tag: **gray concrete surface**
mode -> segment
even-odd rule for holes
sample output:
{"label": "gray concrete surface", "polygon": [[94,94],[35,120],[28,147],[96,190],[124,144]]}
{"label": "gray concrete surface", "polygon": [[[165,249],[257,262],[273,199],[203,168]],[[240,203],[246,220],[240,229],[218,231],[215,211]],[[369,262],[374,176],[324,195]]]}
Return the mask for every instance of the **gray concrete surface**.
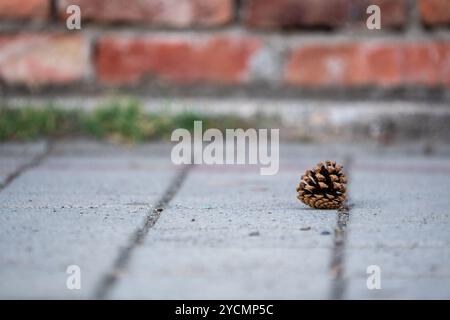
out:
{"label": "gray concrete surface", "polygon": [[42,153],[46,150],[46,142],[38,142],[36,143],[30,143],[22,144],[14,143],[4,144],[0,144],[0,187],[2,187],[6,184],[8,179],[11,179],[13,174],[18,171],[19,171],[21,167],[29,163],[35,157]]}
{"label": "gray concrete surface", "polygon": [[[407,159],[393,158],[380,160],[364,159],[359,160],[352,171],[352,184],[351,189],[354,206],[351,211],[351,220],[348,233],[346,268],[348,275],[348,298],[399,298],[412,299],[416,298],[443,299],[450,299],[450,167],[447,159],[427,159],[411,156]],[[367,290],[366,281],[367,277],[366,268],[370,265],[379,265],[381,272],[381,290]]]}
{"label": "gray concrete surface", "polygon": [[[196,166],[189,171],[184,182],[141,243],[134,243],[133,238],[177,174],[178,169],[170,163],[170,146],[155,144],[131,148],[82,141],[59,143],[41,163],[24,171],[0,192],[0,298],[98,298],[97,292],[108,275],[114,274],[114,282],[108,286],[104,297],[121,299],[170,298],[203,299],[226,298],[288,298],[334,298],[331,292],[336,280],[331,277],[330,266],[332,257],[336,250],[334,231],[337,219],[337,211],[320,211],[307,208],[295,199],[295,189],[301,173],[319,160],[351,158],[350,181],[351,207],[344,248],[341,296],[345,298],[450,298],[450,197],[450,159],[448,147],[437,147],[432,155],[423,155],[421,145],[406,145],[384,148],[372,145],[307,145],[285,144],[280,147],[280,172],[274,176],[260,176],[258,167],[242,166]],[[20,146],[2,145],[0,149],[1,172],[13,172],[42,150],[42,145]],[[72,264],[80,265],[82,290],[66,289],[66,267]],[[381,270],[381,290],[367,290],[368,265],[378,265]],[[123,269],[117,270],[117,258],[132,245]],[[23,152],[32,149],[38,153]]]}
{"label": "gray concrete surface", "polygon": [[[129,270],[122,278],[113,294],[113,298],[207,298],[211,299],[292,298],[321,298],[328,288],[327,270],[329,261],[329,252],[332,247],[331,235],[320,235],[324,231],[332,232],[336,216],[331,212],[312,210],[299,206],[294,197],[298,175],[288,172],[269,177],[260,176],[257,172],[231,169],[219,170],[198,167],[190,175],[183,188],[176,197],[168,211],[163,214],[143,245],[137,251]],[[308,227],[312,229],[305,231],[300,230]]]}
{"label": "gray concrete surface", "polygon": [[[150,148],[144,152],[124,150],[118,147],[86,144],[82,146],[75,144],[68,147],[63,144],[56,147],[51,156],[43,161],[40,165],[25,172],[0,193],[0,257],[0,297],[5,298],[91,298],[98,281],[111,264],[120,249],[126,242],[132,233],[141,223],[153,204],[169,183],[175,173],[170,161],[158,147]],[[66,286],[66,268],[70,265],[78,265],[81,269],[82,275],[81,290],[68,290]]]}

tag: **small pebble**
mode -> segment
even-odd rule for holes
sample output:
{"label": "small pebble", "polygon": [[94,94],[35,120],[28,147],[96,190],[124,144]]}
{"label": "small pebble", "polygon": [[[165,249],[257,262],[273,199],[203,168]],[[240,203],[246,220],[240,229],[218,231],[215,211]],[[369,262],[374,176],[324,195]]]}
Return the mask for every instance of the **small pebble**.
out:
{"label": "small pebble", "polygon": [[249,235],[250,236],[259,236],[260,235],[259,231],[252,231],[254,232],[250,232]]}
{"label": "small pebble", "polygon": [[302,231],[306,231],[311,230],[311,227],[307,226],[309,227],[303,227],[299,229]]}
{"label": "small pebble", "polygon": [[191,222],[194,222],[196,220],[193,218],[192,217]]}
{"label": "small pebble", "polygon": [[322,230],[321,235],[329,235],[332,233],[328,231],[323,231]]}

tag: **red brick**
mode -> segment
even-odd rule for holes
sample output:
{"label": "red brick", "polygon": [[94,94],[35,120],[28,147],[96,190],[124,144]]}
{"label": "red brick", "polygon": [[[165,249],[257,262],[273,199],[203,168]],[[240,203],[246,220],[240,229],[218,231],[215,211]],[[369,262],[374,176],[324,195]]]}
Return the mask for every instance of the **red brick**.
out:
{"label": "red brick", "polygon": [[88,48],[87,43],[81,36],[77,35],[49,34],[45,35],[37,34],[19,34],[15,35],[0,35],[0,80],[10,84],[23,84],[31,86],[55,84],[59,85],[81,80],[85,77],[88,69]]}
{"label": "red brick", "polygon": [[366,12],[368,6],[374,4],[379,6],[381,10],[381,18],[382,28],[389,27],[399,27],[404,25],[407,19],[406,0],[280,0],[276,1],[270,0],[246,0],[244,3],[244,19],[249,26],[269,28],[274,27],[338,27],[346,25],[353,25],[358,24],[362,27],[365,27],[367,19],[369,16]]}
{"label": "red brick", "polygon": [[197,26],[209,26],[222,25],[231,21],[233,17],[233,0],[129,0],[59,0],[58,8],[60,16],[64,19],[67,16],[66,11],[67,6],[74,4],[80,6],[83,20],[105,23],[115,23],[119,22],[148,24],[158,26],[178,27]]}
{"label": "red brick", "polygon": [[403,26],[406,22],[407,18],[407,4],[405,0],[350,0],[350,5],[349,12],[350,16],[349,19],[353,22],[357,22],[361,23],[361,27],[365,27],[367,20],[370,15],[367,12],[367,8],[371,5],[377,5],[380,7],[381,15],[381,25],[382,29],[388,27],[399,27]]}
{"label": "red brick", "polygon": [[253,54],[260,46],[259,40],[252,38],[238,38],[221,36],[195,40],[162,38],[127,38],[107,37],[100,40],[98,44],[96,60],[97,77],[101,82],[109,84],[128,84],[135,83],[147,76],[163,82],[182,83],[194,83],[203,82],[236,84],[246,80],[250,60]]}
{"label": "red brick", "polygon": [[450,0],[419,0],[419,9],[422,20],[424,24],[432,26],[437,25],[450,25]]}
{"label": "red brick", "polygon": [[405,83],[428,85],[437,85],[439,82],[440,74],[440,58],[438,48],[435,44],[422,44],[419,43],[415,44],[410,44],[403,47],[402,63],[404,80]]}
{"label": "red brick", "polygon": [[402,82],[402,52],[399,45],[374,43],[374,44],[360,45],[359,59],[364,62],[361,69],[362,75],[360,85],[374,85],[386,87],[389,86],[399,86]]}
{"label": "red brick", "polygon": [[354,44],[324,45],[319,44],[317,45],[307,46],[299,48],[293,51],[288,60],[285,70],[285,79],[290,84],[305,86],[333,86],[350,85],[359,82],[361,77],[359,56],[358,55],[358,46]]}
{"label": "red brick", "polygon": [[20,1],[14,0],[0,0],[0,19],[30,19],[45,20],[49,16],[50,12],[50,0],[24,0]]}
{"label": "red brick", "polygon": [[439,72],[439,84],[442,86],[450,87],[450,42],[440,42],[436,44],[436,51],[438,58],[438,62],[437,64]]}
{"label": "red brick", "polygon": [[246,24],[253,27],[262,27],[266,28],[273,27],[318,27],[322,26],[329,27],[341,26],[345,24],[347,19],[348,4],[347,0],[251,0],[244,1],[244,19]]}
{"label": "red brick", "polygon": [[319,86],[333,86],[337,87],[360,86],[398,87],[403,86],[427,86],[431,87],[444,86],[450,86],[450,42],[389,43],[371,42],[364,43],[330,44],[318,44],[294,49],[288,57],[284,74],[285,80],[288,84],[308,87]]}

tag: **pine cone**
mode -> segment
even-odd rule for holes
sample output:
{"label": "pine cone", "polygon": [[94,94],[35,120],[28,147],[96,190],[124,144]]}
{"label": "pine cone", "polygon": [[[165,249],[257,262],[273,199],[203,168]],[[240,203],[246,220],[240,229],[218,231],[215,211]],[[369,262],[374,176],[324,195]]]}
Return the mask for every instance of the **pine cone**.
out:
{"label": "pine cone", "polygon": [[311,170],[307,170],[301,179],[302,179],[297,189],[298,194],[297,198],[304,203],[314,208],[321,209],[338,209],[344,201],[346,197],[346,178],[342,170],[343,166],[336,164],[336,162],[326,161],[326,163],[319,162],[315,168]]}

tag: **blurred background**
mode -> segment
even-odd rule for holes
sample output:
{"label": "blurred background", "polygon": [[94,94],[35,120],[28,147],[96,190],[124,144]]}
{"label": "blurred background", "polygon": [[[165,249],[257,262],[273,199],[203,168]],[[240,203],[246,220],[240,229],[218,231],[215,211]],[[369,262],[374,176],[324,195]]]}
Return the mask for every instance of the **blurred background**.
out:
{"label": "blurred background", "polygon": [[[0,0],[0,298],[205,298],[423,298],[450,298],[450,205],[448,196],[450,183],[450,0]],[[280,173],[273,176],[260,176],[255,166],[197,166],[182,169],[171,164],[169,143],[138,143],[169,140],[174,128],[192,128],[195,120],[203,120],[203,128],[280,128]],[[320,160],[336,160],[349,170],[351,213],[311,210],[296,200],[300,175]],[[377,264],[383,271],[382,290],[368,290],[366,269]],[[82,290],[69,290],[67,266],[79,266],[83,271]],[[376,4],[381,10],[381,29],[369,30],[367,7]],[[349,220],[350,234],[345,232]]]}
{"label": "blurred background", "polygon": [[[191,127],[193,119],[204,119],[209,127],[282,127],[281,136],[285,140],[306,142],[371,140],[381,144],[401,142],[422,143],[426,152],[432,151],[434,143],[449,142],[450,98],[450,0],[23,0],[0,0],[0,137],[2,141],[80,135],[125,142],[166,138],[175,127]],[[365,10],[373,3],[381,8],[381,30],[369,30],[365,23],[370,16]],[[69,29],[77,20],[77,11],[68,11],[69,5],[77,5],[81,11],[80,29]]]}

